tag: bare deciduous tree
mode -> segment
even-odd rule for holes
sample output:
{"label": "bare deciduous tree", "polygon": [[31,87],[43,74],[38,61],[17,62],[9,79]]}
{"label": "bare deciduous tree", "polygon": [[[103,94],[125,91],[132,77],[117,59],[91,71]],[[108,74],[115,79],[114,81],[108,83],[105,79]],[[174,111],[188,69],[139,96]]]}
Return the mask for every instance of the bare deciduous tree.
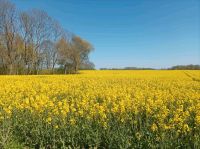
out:
{"label": "bare deciduous tree", "polygon": [[[52,20],[52,18],[45,12],[40,10],[32,9],[34,10],[29,10],[31,11],[21,13],[20,18],[22,31],[23,41],[24,39],[25,61],[26,65],[28,65],[29,74],[30,73],[38,73],[40,67],[40,63],[43,58],[42,55],[43,57],[41,46],[42,45],[44,41],[49,40],[51,36]],[[30,50],[27,49],[28,45],[32,45],[32,49]],[[32,56],[26,57],[28,56],[27,52],[32,54],[30,55]]]}
{"label": "bare deciduous tree", "polygon": [[92,50],[93,48],[88,42],[77,36],[70,36],[67,32],[63,30],[59,23],[53,19],[45,12],[41,10],[34,9],[23,12],[16,12],[15,5],[6,0],[0,0],[0,69],[0,73],[5,74],[38,74],[40,70],[46,69],[54,73],[54,69],[59,66],[64,68],[64,72],[77,73],[81,66],[90,66],[86,64],[90,64],[88,55]]}
{"label": "bare deciduous tree", "polygon": [[5,64],[8,69],[8,73],[11,74],[13,74],[14,62],[16,54],[16,50],[14,46],[15,34],[16,36],[17,30],[17,15],[16,10],[14,5],[5,0],[1,0],[0,3],[0,28],[1,44],[3,45],[4,49],[1,53],[3,52],[4,58],[3,56],[3,60]]}

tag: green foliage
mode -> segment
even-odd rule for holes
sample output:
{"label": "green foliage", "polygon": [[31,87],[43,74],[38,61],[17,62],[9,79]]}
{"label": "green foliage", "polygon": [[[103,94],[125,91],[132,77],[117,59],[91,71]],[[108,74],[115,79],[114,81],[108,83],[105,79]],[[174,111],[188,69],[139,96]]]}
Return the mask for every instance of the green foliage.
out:
{"label": "green foliage", "polygon": [[175,70],[200,70],[200,65],[194,65],[190,64],[192,65],[180,65],[174,66],[168,69]]}

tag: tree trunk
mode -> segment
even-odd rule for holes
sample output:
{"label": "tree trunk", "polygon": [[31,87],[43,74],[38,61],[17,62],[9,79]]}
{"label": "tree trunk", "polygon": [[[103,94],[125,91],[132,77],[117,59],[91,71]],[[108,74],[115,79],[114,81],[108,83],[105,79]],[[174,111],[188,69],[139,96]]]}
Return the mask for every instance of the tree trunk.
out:
{"label": "tree trunk", "polygon": [[78,67],[79,69],[78,64],[76,61],[75,66],[74,70],[76,72],[74,73],[78,73]]}
{"label": "tree trunk", "polygon": [[64,73],[67,74],[67,67],[65,63],[64,69]]}
{"label": "tree trunk", "polygon": [[13,65],[11,63],[9,66],[9,75],[12,75],[13,73]]}
{"label": "tree trunk", "polygon": [[52,69],[52,74],[54,74],[54,70],[55,64],[53,62]]}

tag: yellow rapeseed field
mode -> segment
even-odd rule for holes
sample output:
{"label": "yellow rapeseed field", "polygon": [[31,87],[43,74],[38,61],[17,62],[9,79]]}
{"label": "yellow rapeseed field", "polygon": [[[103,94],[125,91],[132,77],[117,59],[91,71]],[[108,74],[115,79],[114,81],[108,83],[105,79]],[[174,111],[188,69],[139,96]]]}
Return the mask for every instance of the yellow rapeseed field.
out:
{"label": "yellow rapeseed field", "polygon": [[159,70],[123,71],[82,71],[76,75],[54,75],[32,76],[0,76],[0,143],[2,147],[14,140],[31,148],[47,147],[52,148],[87,148],[91,147],[114,148],[191,148],[200,148],[200,71],[181,71]]}

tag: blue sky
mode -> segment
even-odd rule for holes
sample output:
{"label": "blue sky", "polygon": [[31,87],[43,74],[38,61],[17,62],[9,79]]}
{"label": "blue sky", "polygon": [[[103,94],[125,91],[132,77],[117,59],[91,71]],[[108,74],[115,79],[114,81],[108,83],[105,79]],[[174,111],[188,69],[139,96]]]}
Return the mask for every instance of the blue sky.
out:
{"label": "blue sky", "polygon": [[95,64],[97,68],[107,67],[117,67],[134,66],[143,67],[164,68],[179,64],[200,64],[200,0],[12,0],[20,10],[26,10],[32,8],[36,8],[44,10],[51,16],[60,22],[60,23],[65,29],[78,35],[92,43],[96,50],[89,56]]}

